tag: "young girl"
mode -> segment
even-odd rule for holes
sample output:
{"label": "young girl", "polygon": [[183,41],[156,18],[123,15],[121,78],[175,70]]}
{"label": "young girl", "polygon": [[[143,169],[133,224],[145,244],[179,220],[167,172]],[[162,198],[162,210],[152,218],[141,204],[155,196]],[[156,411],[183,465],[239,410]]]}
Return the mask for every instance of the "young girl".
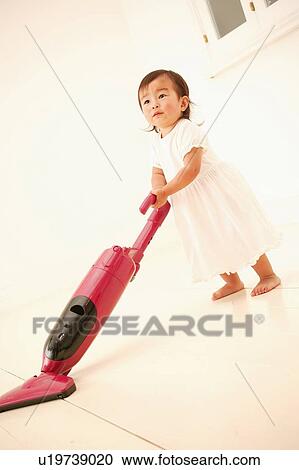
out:
{"label": "young girl", "polygon": [[152,193],[157,196],[156,203],[151,207],[158,208],[165,204],[166,200],[170,196],[176,224],[182,239],[184,248],[192,267],[192,278],[194,282],[207,280],[219,274],[225,282],[224,286],[213,293],[212,299],[216,300],[241,290],[244,286],[236,271],[250,264],[261,279],[250,294],[254,296],[265,293],[278,286],[281,281],[274,272],[265,252],[279,244],[280,236],[267,218],[246,181],[237,169],[217,157],[206,138],[203,144],[203,133],[201,127],[190,121],[190,102],[188,85],[180,75],[172,71],[156,70],[145,76],[141,82],[138,91],[138,99],[141,110],[154,131],[151,147],[152,169]]}

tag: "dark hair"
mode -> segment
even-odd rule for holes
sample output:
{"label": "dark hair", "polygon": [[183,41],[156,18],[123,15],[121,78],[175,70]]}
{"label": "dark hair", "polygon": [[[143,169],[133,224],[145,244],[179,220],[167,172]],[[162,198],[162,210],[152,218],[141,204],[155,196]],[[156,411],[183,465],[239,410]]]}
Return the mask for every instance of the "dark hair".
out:
{"label": "dark hair", "polygon": [[[186,82],[181,75],[173,71],[169,70],[160,69],[151,72],[144,77],[141,82],[138,89],[138,100],[141,111],[142,107],[140,100],[139,94],[141,90],[147,88],[150,83],[161,75],[165,75],[173,82],[174,88],[177,94],[178,98],[185,96],[189,97],[189,102],[188,106],[183,113],[180,119],[184,118],[190,120],[190,104],[192,105],[196,104],[190,100],[189,95],[189,88]],[[155,125],[149,130],[144,129],[148,132],[155,130],[155,132],[159,132],[158,131]]]}

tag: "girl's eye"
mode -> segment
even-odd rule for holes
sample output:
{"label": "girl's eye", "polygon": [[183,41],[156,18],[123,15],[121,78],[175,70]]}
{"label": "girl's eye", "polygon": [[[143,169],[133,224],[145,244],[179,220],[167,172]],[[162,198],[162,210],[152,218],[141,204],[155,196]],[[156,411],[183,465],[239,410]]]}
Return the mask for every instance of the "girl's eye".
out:
{"label": "girl's eye", "polygon": [[[159,98],[162,96],[167,96],[165,94],[161,94],[160,93]],[[150,100],[145,100],[144,105],[149,101]]]}

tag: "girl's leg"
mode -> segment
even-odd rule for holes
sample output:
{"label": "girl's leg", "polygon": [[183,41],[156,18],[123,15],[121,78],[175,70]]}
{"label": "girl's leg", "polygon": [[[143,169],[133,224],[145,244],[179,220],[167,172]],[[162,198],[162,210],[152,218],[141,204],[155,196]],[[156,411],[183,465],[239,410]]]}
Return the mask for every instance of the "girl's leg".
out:
{"label": "girl's leg", "polygon": [[217,300],[221,298],[236,292],[244,288],[244,285],[240,279],[238,275],[238,273],[230,273],[229,275],[225,273],[221,274],[220,275],[226,283],[223,287],[213,293],[212,298],[212,300]]}
{"label": "girl's leg", "polygon": [[253,268],[260,278],[260,280],[251,293],[251,296],[254,296],[265,293],[269,291],[278,286],[281,282],[280,278],[275,274],[273,270],[270,262],[266,255],[267,254],[263,254],[258,260],[256,264],[251,267]]}

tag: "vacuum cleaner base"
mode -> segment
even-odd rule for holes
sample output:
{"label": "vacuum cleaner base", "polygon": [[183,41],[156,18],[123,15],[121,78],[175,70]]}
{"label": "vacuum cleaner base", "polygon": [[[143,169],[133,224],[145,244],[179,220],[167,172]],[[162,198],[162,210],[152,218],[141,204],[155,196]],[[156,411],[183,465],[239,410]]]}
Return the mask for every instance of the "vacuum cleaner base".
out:
{"label": "vacuum cleaner base", "polygon": [[35,376],[26,381],[20,386],[1,396],[0,401],[0,412],[27,406],[61,398],[69,397],[76,389],[76,386],[72,378],[64,375],[42,372],[39,376]]}

